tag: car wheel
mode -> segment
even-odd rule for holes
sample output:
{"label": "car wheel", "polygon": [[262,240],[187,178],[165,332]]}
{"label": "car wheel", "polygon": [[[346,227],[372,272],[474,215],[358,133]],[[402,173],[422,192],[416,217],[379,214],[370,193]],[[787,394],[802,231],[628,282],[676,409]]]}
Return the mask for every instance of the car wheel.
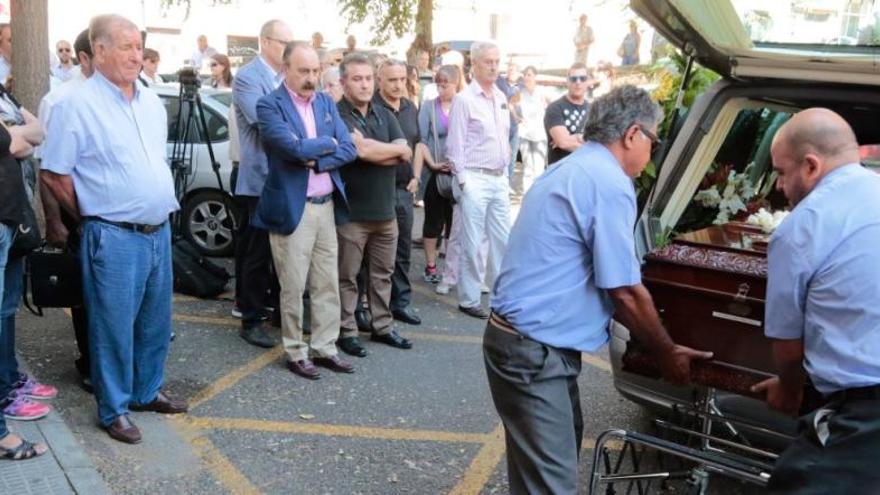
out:
{"label": "car wheel", "polygon": [[[237,219],[228,213],[222,193],[215,191],[203,191],[194,195],[186,201],[183,210],[183,235],[206,256],[230,256],[233,252],[233,231]],[[228,204],[233,205],[233,200],[229,199]]]}

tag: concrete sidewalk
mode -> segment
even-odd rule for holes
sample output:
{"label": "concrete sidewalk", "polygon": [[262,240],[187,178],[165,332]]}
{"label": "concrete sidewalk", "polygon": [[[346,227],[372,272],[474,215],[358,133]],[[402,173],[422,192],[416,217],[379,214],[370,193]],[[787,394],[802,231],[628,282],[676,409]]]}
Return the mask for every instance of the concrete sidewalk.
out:
{"label": "concrete sidewalk", "polygon": [[33,442],[45,442],[49,447],[49,452],[37,458],[25,461],[13,461],[0,459],[0,494],[38,494],[42,495],[57,494],[110,494],[110,491],[85,450],[76,440],[70,429],[58,413],[54,411],[48,416],[38,421],[26,422],[6,420],[10,430]]}

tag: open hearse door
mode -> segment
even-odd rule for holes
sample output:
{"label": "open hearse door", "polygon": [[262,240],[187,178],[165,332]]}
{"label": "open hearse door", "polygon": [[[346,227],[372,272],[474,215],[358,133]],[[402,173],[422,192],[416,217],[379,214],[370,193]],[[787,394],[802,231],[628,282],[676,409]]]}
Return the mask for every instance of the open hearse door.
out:
{"label": "open hearse door", "polygon": [[[880,21],[880,0],[712,0],[631,0],[631,8],[686,55],[723,76],[692,104],[664,158],[655,187],[636,225],[637,252],[644,257],[643,281],[650,290],[665,326],[677,343],[714,352],[714,360],[694,373],[695,387],[677,387],[659,380],[648,356],[642,355],[622,325],[612,324],[610,351],[615,388],[628,399],[656,410],[688,410],[715,417],[716,427],[738,442],[771,444],[780,449],[795,429],[794,421],[767,408],[762,399],[751,394],[748,387],[775,372],[769,343],[763,334],[767,233],[744,220],[761,207],[770,211],[787,209],[787,202],[776,191],[769,150],[775,131],[800,109],[819,106],[832,109],[850,122],[860,144],[880,144]],[[759,455],[758,472],[772,465],[772,457]],[[718,442],[704,438],[698,442],[701,451]]]}

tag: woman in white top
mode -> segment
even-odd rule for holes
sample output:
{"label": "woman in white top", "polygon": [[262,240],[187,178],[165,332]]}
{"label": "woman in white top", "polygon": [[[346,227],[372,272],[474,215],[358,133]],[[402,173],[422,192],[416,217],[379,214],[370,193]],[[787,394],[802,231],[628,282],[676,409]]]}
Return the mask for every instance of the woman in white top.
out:
{"label": "woman in white top", "polygon": [[538,175],[542,174],[547,162],[547,137],[543,126],[545,110],[551,99],[550,95],[543,88],[538,86],[536,81],[537,71],[535,67],[529,66],[524,69],[523,74],[524,89],[520,93],[520,107],[523,119],[519,126],[520,141],[519,150],[522,158],[523,168],[523,176],[522,189],[524,195]]}

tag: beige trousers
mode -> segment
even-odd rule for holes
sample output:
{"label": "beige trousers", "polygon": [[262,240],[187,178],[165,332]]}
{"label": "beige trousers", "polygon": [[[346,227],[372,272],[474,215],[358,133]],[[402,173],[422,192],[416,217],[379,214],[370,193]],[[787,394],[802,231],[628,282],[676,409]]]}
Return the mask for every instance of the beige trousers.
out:
{"label": "beige trousers", "polygon": [[341,333],[343,338],[356,337],[358,332],[354,317],[358,297],[357,278],[366,251],[369,273],[368,296],[373,325],[378,334],[383,335],[391,331],[392,316],[390,311],[391,279],[394,269],[397,246],[398,230],[396,219],[385,221],[351,222],[338,227],[337,232],[339,243],[339,284],[341,304]]}
{"label": "beige trousers", "polygon": [[[335,343],[339,328],[340,306],[337,267],[338,252],[333,201],[318,205],[306,202],[302,219],[294,232],[288,236],[270,233],[269,237],[272,254],[281,289],[280,294],[282,337],[285,352],[290,361],[304,360],[311,355],[321,357],[329,357],[337,354]],[[310,295],[311,325],[310,345],[303,341],[303,305],[302,298],[307,281]]]}

